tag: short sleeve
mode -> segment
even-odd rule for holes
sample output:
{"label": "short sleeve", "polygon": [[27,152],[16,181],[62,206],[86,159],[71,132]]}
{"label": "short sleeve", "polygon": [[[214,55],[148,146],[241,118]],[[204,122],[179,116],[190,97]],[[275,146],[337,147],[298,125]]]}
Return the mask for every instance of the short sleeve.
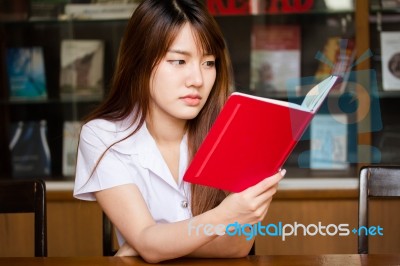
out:
{"label": "short sleeve", "polygon": [[115,136],[112,131],[95,125],[87,124],[82,127],[78,148],[76,171],[74,189],[74,197],[83,200],[89,200],[94,201],[95,199],[93,192],[99,191],[120,185],[134,183],[133,177],[136,171],[134,167],[129,166],[130,158],[130,154],[121,153],[113,149],[107,149],[111,144],[118,140]]}

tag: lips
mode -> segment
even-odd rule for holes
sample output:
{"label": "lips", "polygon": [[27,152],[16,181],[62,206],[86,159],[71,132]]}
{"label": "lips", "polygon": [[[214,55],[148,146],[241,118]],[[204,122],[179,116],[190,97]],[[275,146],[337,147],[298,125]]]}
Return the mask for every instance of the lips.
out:
{"label": "lips", "polygon": [[201,100],[201,97],[199,95],[193,94],[189,94],[191,95],[187,95],[180,98],[181,99],[188,105],[191,106],[195,106],[199,104]]}

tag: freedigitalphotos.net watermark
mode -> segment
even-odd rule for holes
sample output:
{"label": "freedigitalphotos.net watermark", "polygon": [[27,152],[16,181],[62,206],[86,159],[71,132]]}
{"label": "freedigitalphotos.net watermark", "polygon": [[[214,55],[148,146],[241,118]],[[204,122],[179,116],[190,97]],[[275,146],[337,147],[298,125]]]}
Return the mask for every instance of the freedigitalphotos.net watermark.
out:
{"label": "freedigitalphotos.net watermark", "polygon": [[221,236],[225,234],[231,236],[245,236],[246,240],[250,240],[257,236],[281,237],[282,241],[285,241],[288,237],[304,235],[305,236],[314,236],[318,235],[323,236],[348,236],[351,234],[358,235],[383,236],[383,229],[380,225],[367,227],[363,226],[358,228],[351,228],[350,225],[345,223],[336,225],[337,224],[329,224],[325,225],[321,222],[306,225],[301,223],[295,222],[293,224],[287,223],[285,224],[281,222],[275,223],[270,223],[266,225],[262,225],[261,222],[252,225],[250,224],[240,224],[237,222],[226,225],[222,224],[212,225],[214,224],[193,224],[193,220],[188,223],[188,232],[189,236],[203,234],[208,236],[217,235]]}

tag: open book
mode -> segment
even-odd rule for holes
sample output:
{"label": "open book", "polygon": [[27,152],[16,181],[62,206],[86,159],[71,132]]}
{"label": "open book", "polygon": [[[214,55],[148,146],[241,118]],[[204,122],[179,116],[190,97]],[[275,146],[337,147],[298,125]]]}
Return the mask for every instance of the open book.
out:
{"label": "open book", "polygon": [[342,79],[338,76],[330,76],[313,87],[307,94],[301,105],[278,100],[259,97],[236,92],[231,95],[193,159],[186,172],[183,179],[188,182],[217,188],[233,192],[239,192],[278,172],[285,162],[305,131],[331,89]]}

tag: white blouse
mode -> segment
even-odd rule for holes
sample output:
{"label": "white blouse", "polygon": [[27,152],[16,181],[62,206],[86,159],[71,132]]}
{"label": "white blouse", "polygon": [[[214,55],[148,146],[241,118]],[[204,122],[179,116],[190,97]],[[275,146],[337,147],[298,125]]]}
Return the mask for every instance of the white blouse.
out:
{"label": "white blouse", "polygon": [[[110,145],[128,135],[135,127],[129,126],[129,119],[118,122],[112,122],[101,119],[91,121],[84,125],[81,131],[78,152],[75,182],[74,187],[74,197],[83,200],[95,201],[94,192],[125,184],[135,184],[140,191],[154,220],[158,223],[169,223],[191,218],[190,203],[190,185],[182,180],[183,176],[188,164],[188,157],[187,134],[182,140],[180,147],[179,178],[178,183],[174,179],[154,140],[148,131],[145,124],[134,134],[125,140],[114,145],[106,152],[93,174],[91,175],[92,170],[102,154]],[[125,241],[118,233],[120,245]]]}

